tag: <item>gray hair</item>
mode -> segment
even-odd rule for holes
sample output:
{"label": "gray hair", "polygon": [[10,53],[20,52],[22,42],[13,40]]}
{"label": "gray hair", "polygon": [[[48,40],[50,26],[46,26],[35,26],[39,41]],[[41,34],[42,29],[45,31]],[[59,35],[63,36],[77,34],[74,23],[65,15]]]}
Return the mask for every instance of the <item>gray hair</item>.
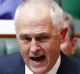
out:
{"label": "gray hair", "polygon": [[31,3],[40,4],[46,4],[50,9],[50,14],[53,21],[55,25],[58,29],[59,31],[62,27],[62,25],[64,25],[63,11],[60,7],[55,1],[51,0],[25,0],[21,3],[23,4],[19,4],[21,5],[19,6],[18,7],[15,14],[15,15],[14,19],[15,21],[18,16],[20,8],[27,3],[27,4]]}

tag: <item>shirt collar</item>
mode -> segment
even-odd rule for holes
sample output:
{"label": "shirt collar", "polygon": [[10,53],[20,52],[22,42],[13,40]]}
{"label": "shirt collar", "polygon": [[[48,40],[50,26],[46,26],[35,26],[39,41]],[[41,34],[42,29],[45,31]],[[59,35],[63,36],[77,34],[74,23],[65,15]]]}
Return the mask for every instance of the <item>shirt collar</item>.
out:
{"label": "shirt collar", "polygon": [[[61,60],[61,56],[59,54],[59,59],[58,57],[57,61],[53,67],[47,74],[56,74],[60,65]],[[26,64],[25,65],[25,74],[33,74],[33,72],[28,68]]]}
{"label": "shirt collar", "polygon": [[61,60],[61,56],[59,54],[59,59],[58,57],[57,61],[53,67],[47,74],[56,74],[60,65]]}

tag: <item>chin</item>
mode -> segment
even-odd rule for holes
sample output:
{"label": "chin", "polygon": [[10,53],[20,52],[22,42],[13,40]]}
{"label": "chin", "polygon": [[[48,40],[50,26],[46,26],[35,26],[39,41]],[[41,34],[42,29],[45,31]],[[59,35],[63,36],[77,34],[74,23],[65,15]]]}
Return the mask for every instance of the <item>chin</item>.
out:
{"label": "chin", "polygon": [[47,73],[48,69],[47,67],[42,67],[36,68],[32,67],[34,68],[30,68],[33,73],[36,74],[42,74]]}

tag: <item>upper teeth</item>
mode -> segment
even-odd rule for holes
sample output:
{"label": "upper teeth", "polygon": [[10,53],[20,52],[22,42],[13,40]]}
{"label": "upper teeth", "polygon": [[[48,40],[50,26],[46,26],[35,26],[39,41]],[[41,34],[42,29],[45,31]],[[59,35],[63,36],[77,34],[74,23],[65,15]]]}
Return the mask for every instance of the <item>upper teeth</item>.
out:
{"label": "upper teeth", "polygon": [[31,57],[29,58],[35,61],[41,61],[45,59],[45,56],[43,54],[42,56],[35,57]]}

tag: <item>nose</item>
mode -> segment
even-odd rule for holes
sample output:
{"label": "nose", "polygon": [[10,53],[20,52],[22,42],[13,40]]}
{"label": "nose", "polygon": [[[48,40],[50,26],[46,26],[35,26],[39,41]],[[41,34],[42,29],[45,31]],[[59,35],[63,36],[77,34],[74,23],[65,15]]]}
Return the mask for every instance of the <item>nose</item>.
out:
{"label": "nose", "polygon": [[31,45],[30,49],[31,53],[38,54],[40,51],[40,47],[38,42],[34,39],[32,39],[31,44]]}

